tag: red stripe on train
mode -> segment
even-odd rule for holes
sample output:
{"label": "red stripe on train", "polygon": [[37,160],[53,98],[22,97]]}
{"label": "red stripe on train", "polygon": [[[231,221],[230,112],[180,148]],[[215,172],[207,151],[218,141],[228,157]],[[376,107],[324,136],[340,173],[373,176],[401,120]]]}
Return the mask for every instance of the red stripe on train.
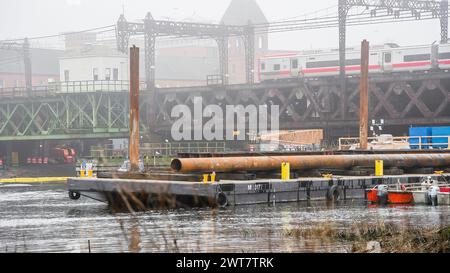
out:
{"label": "red stripe on train", "polygon": [[441,64],[450,64],[450,59],[446,59],[448,60],[439,60],[438,63]]}
{"label": "red stripe on train", "polygon": [[[329,68],[325,68],[309,69],[305,69],[301,71],[304,73],[320,73],[333,72],[337,72],[339,71],[339,67],[331,67]],[[360,66],[348,66],[344,69],[347,71],[358,71],[361,69]],[[371,65],[373,66],[369,66],[369,70],[372,70],[381,69],[381,66],[375,65]]]}
{"label": "red stripe on train", "polygon": [[413,67],[417,67],[430,65],[433,64],[429,61],[425,61],[421,62],[412,62],[404,63],[392,64],[393,68]]}

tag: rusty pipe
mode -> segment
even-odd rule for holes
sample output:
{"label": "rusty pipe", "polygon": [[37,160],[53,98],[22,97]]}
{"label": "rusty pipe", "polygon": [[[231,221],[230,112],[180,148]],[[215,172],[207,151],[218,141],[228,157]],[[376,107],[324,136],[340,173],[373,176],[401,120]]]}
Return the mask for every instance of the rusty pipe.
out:
{"label": "rusty pipe", "polygon": [[171,165],[172,170],[183,173],[198,172],[213,172],[256,171],[280,170],[282,162],[289,162],[291,170],[302,170],[326,168],[341,169],[347,169],[358,166],[363,167],[373,167],[376,160],[384,160],[384,167],[405,167],[409,168],[418,167],[439,167],[450,166],[450,154],[366,154],[362,155],[317,155],[295,156],[272,156],[250,157],[224,157],[202,158],[180,158],[172,160]]}

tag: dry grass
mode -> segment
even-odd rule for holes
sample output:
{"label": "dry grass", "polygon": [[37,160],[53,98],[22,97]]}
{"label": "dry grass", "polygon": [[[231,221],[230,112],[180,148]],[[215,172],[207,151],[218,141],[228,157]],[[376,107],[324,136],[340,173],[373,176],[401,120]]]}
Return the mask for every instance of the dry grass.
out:
{"label": "dry grass", "polygon": [[[393,224],[378,223],[376,224],[354,224],[350,227],[344,230],[338,229],[329,223],[326,223],[312,227],[300,227],[283,231],[285,236],[294,238],[297,240],[317,240],[322,243],[324,242],[331,243],[350,243],[351,247],[348,251],[357,253],[374,252],[397,253],[450,253],[450,226],[442,227],[425,228],[413,227],[399,227]],[[369,245],[375,245],[380,247],[378,250],[370,249]]]}

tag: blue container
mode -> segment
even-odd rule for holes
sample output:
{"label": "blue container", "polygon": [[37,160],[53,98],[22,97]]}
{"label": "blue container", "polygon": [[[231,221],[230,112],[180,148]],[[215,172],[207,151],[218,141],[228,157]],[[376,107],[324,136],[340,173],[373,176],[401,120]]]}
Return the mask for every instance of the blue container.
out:
{"label": "blue container", "polygon": [[[448,138],[450,135],[450,127],[432,127],[432,136],[433,136],[432,140],[433,148],[436,149],[444,149],[448,148]],[[435,136],[446,136],[441,138],[440,138]]]}
{"label": "blue container", "polygon": [[[425,149],[429,149],[431,145],[431,138],[426,138],[432,136],[432,128],[430,127],[411,127],[409,128],[409,132],[410,140],[409,138],[410,148],[413,149],[421,149],[419,148]],[[419,136],[423,138],[420,140]],[[421,146],[419,145],[420,143],[421,141]],[[413,137],[418,137],[416,138]]]}

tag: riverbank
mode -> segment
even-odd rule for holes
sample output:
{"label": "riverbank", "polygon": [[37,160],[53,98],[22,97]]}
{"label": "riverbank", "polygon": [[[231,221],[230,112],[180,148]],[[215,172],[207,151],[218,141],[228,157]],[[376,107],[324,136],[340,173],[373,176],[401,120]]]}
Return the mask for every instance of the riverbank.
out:
{"label": "riverbank", "polygon": [[450,253],[450,225],[429,227],[411,226],[401,226],[390,223],[383,222],[379,222],[375,224],[366,224],[356,223],[345,229],[339,228],[332,223],[325,223],[319,226],[309,227],[300,227],[289,229],[284,231],[284,235],[295,240],[316,240],[320,243],[335,244],[344,244],[348,246],[348,252],[359,253]]}

